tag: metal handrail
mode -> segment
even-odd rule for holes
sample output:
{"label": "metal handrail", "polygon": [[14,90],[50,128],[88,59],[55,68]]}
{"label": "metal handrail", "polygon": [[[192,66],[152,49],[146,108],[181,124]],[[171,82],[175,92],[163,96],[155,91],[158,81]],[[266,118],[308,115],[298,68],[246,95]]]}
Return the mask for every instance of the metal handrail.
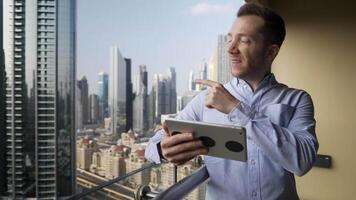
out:
{"label": "metal handrail", "polygon": [[83,192],[75,194],[67,198],[66,200],[74,200],[79,199],[90,194],[102,189],[113,184],[126,178],[142,171],[155,167],[159,166],[164,163],[157,164],[153,163],[149,163],[148,165],[138,169],[132,171],[122,176],[120,176],[109,181],[102,183],[95,187],[91,189],[86,190]]}
{"label": "metal handrail", "polygon": [[191,192],[199,185],[209,178],[209,175],[206,166],[204,165],[197,170],[193,173],[191,175],[187,176],[161,193],[156,196],[153,200],[158,200],[177,199],[182,199]]}

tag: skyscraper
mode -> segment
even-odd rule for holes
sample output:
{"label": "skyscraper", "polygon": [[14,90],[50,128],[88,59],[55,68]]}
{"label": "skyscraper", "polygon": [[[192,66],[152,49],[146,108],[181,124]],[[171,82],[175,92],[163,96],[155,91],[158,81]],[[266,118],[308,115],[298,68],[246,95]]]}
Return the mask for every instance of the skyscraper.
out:
{"label": "skyscraper", "polygon": [[196,85],[194,81],[195,80],[194,77],[194,72],[192,69],[189,74],[189,86],[188,91],[195,91],[196,87]]}
{"label": "skyscraper", "polygon": [[143,132],[147,130],[148,130],[148,103],[147,82],[147,74],[146,66],[144,65],[140,65],[139,68],[139,73],[137,77],[136,84],[136,93],[134,101],[133,124],[133,130],[136,132]]}
{"label": "skyscraper", "polygon": [[78,95],[78,97],[80,96],[81,106],[82,104],[82,116],[83,124],[88,124],[90,121],[89,104],[89,88],[87,80],[85,76],[83,78],[77,82],[79,90],[80,90],[80,95]]}
{"label": "skyscraper", "polygon": [[131,78],[131,59],[127,58],[125,58],[126,68],[126,127],[125,131],[132,129],[133,125],[133,86]]}
{"label": "skyscraper", "polygon": [[104,72],[101,72],[97,75],[99,76],[98,85],[99,104],[100,110],[100,121],[103,121],[104,118],[109,116],[108,103],[108,74]]}
{"label": "skyscraper", "polygon": [[83,108],[81,100],[81,92],[78,86],[78,84],[76,84],[76,100],[75,104],[76,102],[75,121],[76,124],[75,128],[76,132],[78,129],[82,129],[83,127],[83,121],[82,116],[83,118],[83,112],[82,110]]}
{"label": "skyscraper", "polygon": [[[162,114],[171,114],[176,113],[176,107],[175,107],[173,111],[171,107],[172,101],[172,92],[176,91],[172,89],[175,84],[175,83],[171,81],[174,80],[170,78],[173,76],[168,76],[160,74],[155,74],[154,76],[153,89],[155,92],[155,123],[160,123]],[[175,96],[175,100],[174,105],[176,106],[176,93]]]}
{"label": "skyscraper", "polygon": [[156,104],[155,105],[156,97],[156,87],[153,85],[151,90],[148,96],[148,128],[150,129],[154,129],[155,127],[155,122],[156,122],[155,118]]}
{"label": "skyscraper", "polygon": [[6,177],[0,176],[0,182],[7,182],[7,195],[11,200],[26,197],[34,197],[38,199],[55,199],[71,195],[75,192],[75,134],[74,130],[75,124],[74,114],[75,104],[75,22],[76,2],[69,0],[35,0],[31,1],[19,0],[5,0],[5,41],[6,99],[6,137],[7,141],[6,146]]}
{"label": "skyscraper", "polygon": [[99,122],[99,96],[95,94],[91,94],[89,97],[89,105],[90,109],[89,110],[90,118],[90,122],[91,124],[95,124]]}
{"label": "skyscraper", "polygon": [[[6,177],[6,142],[5,115],[6,117],[5,110],[5,78],[5,69],[3,49],[3,20],[0,20],[0,177]],[[6,189],[6,181],[0,179],[0,196],[1,196],[5,193]],[[3,16],[3,3],[0,3],[0,16]]]}
{"label": "skyscraper", "polygon": [[228,53],[228,40],[227,35],[219,35],[216,47],[214,50],[213,55],[210,61],[209,74],[209,79],[211,79],[219,82],[223,84],[231,80],[232,76],[231,71],[231,66]]}
{"label": "skyscraper", "polygon": [[[199,79],[205,80],[208,79],[207,67],[207,63],[205,61],[205,59],[200,67],[199,72]],[[206,89],[206,86],[199,84],[198,84],[196,88],[197,91],[200,91]]]}
{"label": "skyscraper", "polygon": [[176,113],[177,103],[177,99],[176,82],[176,74],[175,69],[174,67],[170,67],[169,69],[170,87],[170,109],[169,113]]}
{"label": "skyscraper", "polygon": [[126,62],[119,50],[118,47],[115,46],[110,49],[110,65],[111,63],[109,82],[109,102],[110,116],[112,120],[111,126],[111,130],[114,138],[120,137],[121,133],[126,131],[126,111],[127,103],[126,105],[127,97],[127,84],[126,86],[127,77],[126,79],[127,71]]}

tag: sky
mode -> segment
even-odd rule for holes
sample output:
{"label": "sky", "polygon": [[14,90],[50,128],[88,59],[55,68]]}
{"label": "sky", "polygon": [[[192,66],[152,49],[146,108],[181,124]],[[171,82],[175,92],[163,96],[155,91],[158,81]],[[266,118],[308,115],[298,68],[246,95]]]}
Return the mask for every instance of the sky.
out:
{"label": "sky", "polygon": [[98,73],[102,71],[109,72],[110,66],[109,56],[111,46],[117,45],[121,53],[124,57],[132,59],[132,74],[138,74],[138,65],[147,65],[149,90],[155,73],[168,74],[168,67],[175,67],[177,74],[177,89],[178,95],[182,95],[188,88],[189,70],[197,71],[202,64],[204,59],[208,62],[211,56],[219,34],[226,34],[236,18],[236,13],[239,7],[243,4],[243,0],[78,0],[77,7],[77,80],[86,75],[89,83],[89,93],[97,93],[97,87]]}

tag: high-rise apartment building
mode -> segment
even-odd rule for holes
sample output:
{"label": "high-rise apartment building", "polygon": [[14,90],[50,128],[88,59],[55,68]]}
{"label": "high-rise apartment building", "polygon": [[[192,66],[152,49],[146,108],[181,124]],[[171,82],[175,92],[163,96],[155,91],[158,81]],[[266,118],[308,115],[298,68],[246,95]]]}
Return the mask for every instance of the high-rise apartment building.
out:
{"label": "high-rise apartment building", "polygon": [[160,74],[155,74],[154,77],[154,81],[153,86],[156,94],[155,95],[155,123],[160,123],[160,119],[162,114],[171,114],[170,110],[171,108],[171,85],[170,78],[171,77]]}
{"label": "high-rise apartment building", "polygon": [[6,196],[11,199],[17,199],[31,197],[38,199],[56,199],[72,195],[75,191],[75,121],[74,117],[75,107],[75,78],[76,72],[75,67],[76,1],[72,0],[4,0],[4,7],[4,39],[6,82],[6,176],[0,176],[0,182],[6,182],[7,186]]}
{"label": "high-rise apartment building", "polygon": [[[208,67],[206,61],[205,63],[205,59],[200,67],[199,72],[199,79],[205,80],[208,79]],[[199,84],[196,86],[196,90],[199,91],[203,90],[207,88],[205,85]]]}
{"label": "high-rise apartment building", "polygon": [[112,132],[114,137],[118,137],[121,133],[125,131],[126,127],[126,101],[127,97],[126,90],[126,63],[117,46],[115,46],[110,49],[110,65],[111,63],[109,82],[109,100],[110,116],[112,120],[111,127]]}
{"label": "high-rise apartment building", "polygon": [[194,72],[192,69],[189,74],[188,91],[195,91],[196,89],[196,85],[194,81],[195,81]]}
{"label": "high-rise apartment building", "polygon": [[[0,20],[0,177],[6,177],[6,142],[5,115],[6,117],[5,110],[5,103],[6,99],[5,88],[5,69],[3,47],[3,20]],[[5,193],[6,189],[6,181],[4,180],[0,180],[0,196],[1,196]],[[0,3],[0,16],[3,16],[3,3]]]}
{"label": "high-rise apartment building", "polygon": [[95,94],[91,94],[89,97],[89,108],[90,106],[89,112],[90,120],[91,124],[95,124],[99,122],[99,96]]}
{"label": "high-rise apartment building", "polygon": [[136,84],[135,93],[136,93],[134,101],[133,116],[133,129],[136,133],[137,132],[141,133],[147,130],[148,130],[148,95],[147,91],[148,87],[147,82],[147,70],[145,65],[140,65],[139,68],[139,73],[136,79]]}
{"label": "high-rise apartment building", "polygon": [[81,117],[83,121],[82,122],[83,125],[88,124],[90,121],[90,114],[89,109],[90,111],[89,102],[89,87],[88,82],[85,76],[83,78],[77,82],[78,87],[79,89],[80,95],[77,95],[77,97],[80,97],[80,101],[82,106],[82,117]]}
{"label": "high-rise apartment building", "polygon": [[218,38],[217,44],[214,50],[213,55],[210,61],[209,68],[209,79],[217,81],[223,84],[230,81],[232,77],[231,70],[231,64],[229,59],[228,50],[228,40],[227,35],[219,35]]}
{"label": "high-rise apartment building", "polygon": [[100,112],[99,117],[100,121],[101,121],[105,120],[103,119],[109,116],[108,103],[108,86],[109,88],[108,81],[108,74],[104,72],[100,72],[98,75],[99,77],[98,84],[98,88],[99,102]]}
{"label": "high-rise apartment building", "polygon": [[176,74],[175,69],[174,67],[170,67],[169,69],[170,87],[170,107],[169,114],[176,113],[177,103],[177,99],[176,82]]}
{"label": "high-rise apartment building", "polygon": [[131,71],[132,67],[131,63],[131,59],[127,58],[125,58],[126,68],[126,127],[125,131],[132,129],[133,125],[133,97],[134,99],[133,92],[133,84],[131,78]]}

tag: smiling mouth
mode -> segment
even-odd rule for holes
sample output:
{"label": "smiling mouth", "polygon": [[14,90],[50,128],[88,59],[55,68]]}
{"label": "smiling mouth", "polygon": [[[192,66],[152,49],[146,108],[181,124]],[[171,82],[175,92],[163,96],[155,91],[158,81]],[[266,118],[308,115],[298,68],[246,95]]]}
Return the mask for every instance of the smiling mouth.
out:
{"label": "smiling mouth", "polygon": [[231,63],[236,63],[237,64],[242,62],[242,60],[237,58],[230,58]]}

